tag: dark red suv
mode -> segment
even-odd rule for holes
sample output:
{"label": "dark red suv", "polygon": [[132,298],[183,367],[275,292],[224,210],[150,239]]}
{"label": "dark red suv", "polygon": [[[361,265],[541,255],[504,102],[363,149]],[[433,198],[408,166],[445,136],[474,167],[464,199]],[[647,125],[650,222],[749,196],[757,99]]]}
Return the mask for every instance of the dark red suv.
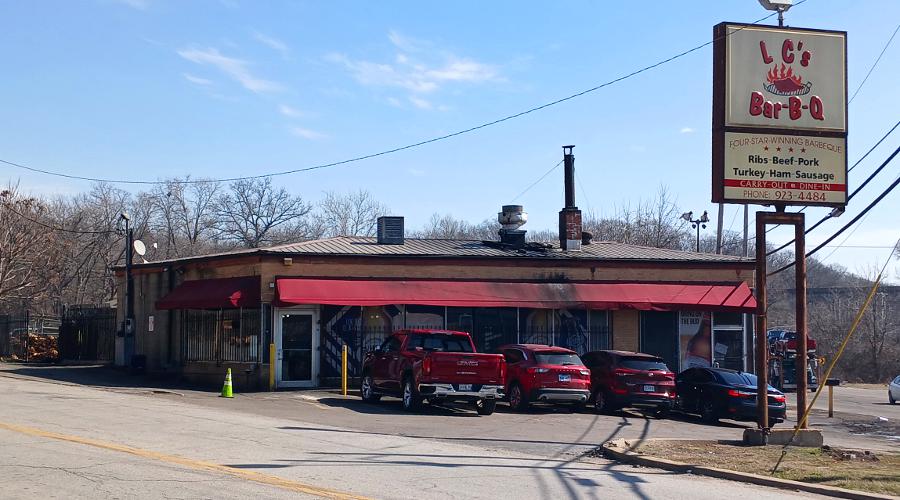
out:
{"label": "dark red suv", "polygon": [[662,358],[648,354],[624,351],[607,350],[590,352],[581,357],[591,372],[592,400],[596,410],[603,413],[608,413],[624,407],[631,407],[653,411],[659,417],[667,416],[673,406],[675,399],[675,375],[666,365]]}
{"label": "dark red suv", "polygon": [[582,406],[587,402],[590,395],[590,371],[586,368],[576,352],[565,348],[534,344],[515,344],[501,346],[496,352],[504,355],[507,363],[506,380],[506,393],[512,410],[523,411],[533,402],[571,405],[576,408]]}

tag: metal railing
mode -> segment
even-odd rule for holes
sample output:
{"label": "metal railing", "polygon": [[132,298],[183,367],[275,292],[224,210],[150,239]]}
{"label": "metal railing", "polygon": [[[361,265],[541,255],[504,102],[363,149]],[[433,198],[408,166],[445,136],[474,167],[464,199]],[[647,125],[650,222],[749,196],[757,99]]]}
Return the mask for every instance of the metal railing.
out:
{"label": "metal railing", "polygon": [[235,309],[203,310],[181,310],[182,352],[182,359],[187,362],[199,361],[210,362],[261,362],[263,358],[263,342],[261,338],[260,317],[260,309]]}

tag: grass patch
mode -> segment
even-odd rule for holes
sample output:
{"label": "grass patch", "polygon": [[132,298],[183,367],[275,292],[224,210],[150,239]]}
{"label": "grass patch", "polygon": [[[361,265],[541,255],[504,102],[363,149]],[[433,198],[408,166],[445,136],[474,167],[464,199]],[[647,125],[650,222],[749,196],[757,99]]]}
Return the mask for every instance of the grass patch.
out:
{"label": "grass patch", "polygon": [[[826,446],[822,448],[789,448],[775,477],[810,483],[821,484],[875,493],[900,496],[900,454],[880,452],[874,453],[856,450],[835,449]],[[744,445],[704,441],[651,441],[644,444],[636,451],[642,454],[686,463],[769,476],[782,451],[782,446],[749,447]]]}

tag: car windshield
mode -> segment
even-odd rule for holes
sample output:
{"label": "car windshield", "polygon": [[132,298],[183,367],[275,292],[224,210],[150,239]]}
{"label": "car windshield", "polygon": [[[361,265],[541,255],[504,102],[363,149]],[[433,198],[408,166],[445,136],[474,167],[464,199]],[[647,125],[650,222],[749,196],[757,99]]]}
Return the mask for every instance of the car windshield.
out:
{"label": "car windshield", "polygon": [[575,365],[582,366],[583,364],[577,354],[565,353],[543,352],[535,353],[535,358],[538,364],[553,365]]}
{"label": "car windshield", "polygon": [[453,352],[474,352],[469,338],[463,335],[443,334],[411,334],[408,344],[408,349],[413,349],[418,347],[430,351]]}
{"label": "car windshield", "polygon": [[628,369],[644,371],[669,371],[667,366],[663,361],[650,358],[634,357],[636,358],[623,358],[621,361],[621,366]]}

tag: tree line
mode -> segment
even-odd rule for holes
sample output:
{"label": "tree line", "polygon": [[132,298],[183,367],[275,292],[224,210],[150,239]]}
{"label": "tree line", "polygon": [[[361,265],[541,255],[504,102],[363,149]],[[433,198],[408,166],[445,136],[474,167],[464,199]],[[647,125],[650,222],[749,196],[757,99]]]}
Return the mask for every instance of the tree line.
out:
{"label": "tree line", "polygon": [[[113,268],[124,261],[124,221],[120,214],[128,213],[135,238],[143,240],[148,248],[146,260],[160,260],[338,236],[374,236],[378,217],[390,213],[389,207],[364,190],[343,193],[327,192],[315,203],[272,183],[270,179],[248,179],[227,183],[186,177],[169,179],[136,194],[105,183],[94,184],[88,191],[75,195],[46,198],[26,195],[14,184],[0,192],[0,313],[27,309],[55,315],[70,306],[111,304],[117,293]],[[695,250],[696,233],[683,218],[676,199],[662,187],[649,198],[627,203],[602,216],[589,211],[583,214],[584,230],[591,232],[595,240],[688,251]],[[807,263],[810,288],[842,287],[839,299],[810,295],[810,331],[821,339],[824,347],[836,346],[849,323],[847,318],[861,302],[871,277],[856,275],[839,266],[827,265],[813,258]],[[881,310],[864,317],[865,328],[860,330],[861,341],[850,346],[856,355],[848,358],[840,368],[852,374],[870,373],[865,378],[887,377],[882,367],[900,363],[900,327],[894,319],[897,301],[886,300]],[[494,216],[475,223],[447,214],[435,214],[422,227],[408,230],[406,237],[485,240],[497,240],[500,226]],[[793,325],[793,268],[770,278],[770,324]],[[723,234],[721,254],[743,255],[742,234],[727,229]],[[700,250],[715,253],[717,244],[713,225],[701,235]],[[545,229],[528,231],[530,241],[558,242],[557,231]],[[768,257],[770,271],[793,261],[793,254],[785,250]],[[746,250],[751,257],[755,252],[752,238]]]}

